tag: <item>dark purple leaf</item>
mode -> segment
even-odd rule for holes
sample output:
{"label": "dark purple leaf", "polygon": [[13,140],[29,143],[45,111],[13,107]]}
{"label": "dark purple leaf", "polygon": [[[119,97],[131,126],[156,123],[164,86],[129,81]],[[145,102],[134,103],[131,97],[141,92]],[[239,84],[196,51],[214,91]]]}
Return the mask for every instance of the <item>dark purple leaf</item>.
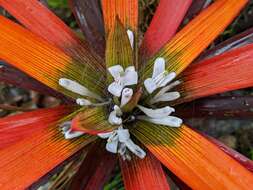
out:
{"label": "dark purple leaf", "polygon": [[211,2],[211,0],[193,0],[193,1],[185,17],[186,20],[190,20],[200,12],[201,12],[201,10],[208,6]]}
{"label": "dark purple leaf", "polygon": [[117,161],[117,156],[106,151],[105,148],[105,144],[100,141],[91,146],[89,151],[82,163],[79,169],[75,175],[71,184],[69,188],[67,189],[72,190],[85,190],[102,189],[104,185],[111,176],[111,174],[116,165]]}
{"label": "dark purple leaf", "polygon": [[178,106],[177,111],[178,115],[183,118],[195,117],[196,118],[201,117],[212,118],[210,117],[227,118],[231,117],[236,118],[253,118],[253,109],[252,111],[253,103],[253,96],[219,96],[215,97],[197,100],[193,102],[181,105]]}
{"label": "dark purple leaf", "polygon": [[59,98],[63,100],[67,100],[67,98],[63,95],[61,93],[57,92],[41,83],[38,81],[32,78],[15,68],[6,63],[0,61],[0,81],[3,82],[14,85],[21,88],[33,90],[45,95],[48,95],[53,96]]}
{"label": "dark purple leaf", "polygon": [[86,39],[94,49],[97,53],[103,57],[104,56],[105,46],[105,40],[104,36],[105,34],[104,29],[103,18],[99,0],[69,0],[69,3],[71,8],[82,31],[83,32]]}
{"label": "dark purple leaf", "polygon": [[198,59],[199,60],[201,60],[213,57],[214,56],[221,54],[229,50],[235,49],[246,45],[249,44],[253,43],[253,28],[251,28],[237,35],[221,43],[202,54]]}

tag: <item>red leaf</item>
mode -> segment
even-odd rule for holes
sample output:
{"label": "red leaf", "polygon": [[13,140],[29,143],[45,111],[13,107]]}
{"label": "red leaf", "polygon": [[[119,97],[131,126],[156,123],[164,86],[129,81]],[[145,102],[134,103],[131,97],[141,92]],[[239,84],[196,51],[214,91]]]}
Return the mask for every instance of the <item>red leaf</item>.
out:
{"label": "red leaf", "polygon": [[188,68],[183,74],[181,80],[183,80],[182,85],[179,90],[182,94],[182,96],[177,103],[187,102],[195,99],[215,94],[238,89],[249,87],[251,87],[253,83],[253,76],[252,78],[253,70],[253,45],[248,45],[243,47],[233,50],[223,54],[203,61],[193,65]]}
{"label": "red leaf", "polygon": [[75,175],[71,184],[69,188],[71,190],[87,190],[102,189],[104,184],[105,184],[110,177],[111,173],[115,167],[117,162],[117,157],[114,155],[110,153],[105,150],[105,145],[99,141],[95,144],[91,146],[89,151],[82,163],[79,169]]}
{"label": "red leaf", "polygon": [[126,190],[167,190],[171,189],[166,178],[166,176],[163,170],[160,162],[149,152],[147,152],[146,158],[142,159],[136,157],[132,157],[131,161],[124,161],[120,158],[121,171],[123,176],[124,184]]}
{"label": "red leaf", "polygon": [[0,149],[4,148],[18,141],[22,140],[22,139],[46,128],[53,124],[63,117],[70,113],[72,109],[69,107],[64,107],[63,106],[59,107],[46,109],[38,109],[38,110],[25,113],[16,115],[10,116],[0,119]]}
{"label": "red leaf", "polygon": [[192,0],[179,0],[175,1],[171,0],[160,0],[160,2],[150,25],[146,33],[145,34],[142,46],[142,52],[143,56],[149,57],[156,53],[161,47],[173,37],[177,30],[188,9],[191,4]]}

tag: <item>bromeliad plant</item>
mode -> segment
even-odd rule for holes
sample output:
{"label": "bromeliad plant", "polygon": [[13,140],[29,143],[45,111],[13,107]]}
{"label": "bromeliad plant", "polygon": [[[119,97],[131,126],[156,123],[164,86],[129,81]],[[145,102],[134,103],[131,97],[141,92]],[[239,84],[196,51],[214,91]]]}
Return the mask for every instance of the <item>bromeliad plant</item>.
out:
{"label": "bromeliad plant", "polygon": [[[162,164],[191,188],[196,189],[249,189],[253,184],[253,176],[250,170],[251,162],[246,159],[242,160],[240,155],[231,154],[230,150],[221,148],[212,140],[183,124],[183,118],[170,115],[177,112],[173,106],[202,97],[231,90],[252,86],[253,60],[253,45],[248,45],[189,66],[192,61],[224,30],[246,4],[247,0],[217,0],[207,8],[175,35],[174,35],[192,0],[181,0],[173,1],[161,0],[153,19],[141,43],[138,38],[138,0],[101,0],[103,14],[100,12],[99,1],[69,0],[70,4],[86,38],[85,40],[80,39],[52,13],[36,0],[0,0],[0,5],[12,14],[23,26],[0,16],[0,58],[41,82],[34,81],[33,89],[63,97],[67,105],[49,109],[42,109],[0,119],[1,139],[0,169],[1,173],[0,182],[1,189],[23,189],[28,187],[78,151],[97,140],[106,139],[105,144],[97,143],[91,148],[85,148],[88,152],[81,169],[87,171],[78,176],[79,181],[84,181],[82,185],[94,189],[101,188],[114,167],[118,157],[120,161],[125,189],[169,189],[168,181],[161,165]],[[72,189],[80,188],[73,182]],[[107,152],[115,153],[114,157]]]}

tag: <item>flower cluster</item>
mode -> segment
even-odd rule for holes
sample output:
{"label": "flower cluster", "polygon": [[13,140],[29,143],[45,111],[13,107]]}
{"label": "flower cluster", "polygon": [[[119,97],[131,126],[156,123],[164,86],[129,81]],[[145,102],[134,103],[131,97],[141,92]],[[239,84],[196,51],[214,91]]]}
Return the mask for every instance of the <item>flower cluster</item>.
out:
{"label": "flower cluster", "polygon": [[[140,158],[145,158],[145,152],[130,139],[130,134],[128,129],[124,129],[124,123],[122,117],[123,113],[121,108],[128,104],[134,93],[133,89],[128,87],[130,86],[138,84],[138,74],[134,66],[129,66],[125,69],[120,65],[115,65],[108,68],[108,70],[114,81],[108,86],[108,92],[120,99],[120,105],[113,105],[113,110],[108,115],[108,122],[112,125],[118,126],[118,128],[111,132],[98,134],[98,136],[104,139],[107,139],[106,150],[113,153],[118,153],[125,159],[131,160],[131,157],[127,151],[129,150]],[[177,99],[181,96],[178,91],[168,92],[180,83],[179,80],[172,82],[176,76],[175,72],[168,73],[165,68],[165,59],[159,56],[154,63],[153,73],[151,78],[147,78],[144,82],[145,89],[150,95],[157,90],[159,91],[149,100],[149,104],[155,108],[148,108],[138,104],[135,106],[144,114],[132,115],[131,114],[132,120],[143,120],[152,123],[172,127],[179,127],[182,125],[182,121],[179,117],[171,116],[171,112],[175,112],[175,109],[169,106],[158,108],[156,108],[156,104],[163,102],[169,102]],[[105,101],[99,96],[75,81],[69,79],[61,78],[59,81],[59,85],[77,94],[98,100],[101,103],[93,103],[86,99],[82,98],[77,98],[76,103],[81,106],[105,106],[111,103],[111,100]],[[71,122],[69,121],[61,125],[64,135],[66,139],[74,138],[82,135],[85,133],[78,131],[71,131]],[[128,30],[127,33],[132,48],[134,40],[132,31]]]}

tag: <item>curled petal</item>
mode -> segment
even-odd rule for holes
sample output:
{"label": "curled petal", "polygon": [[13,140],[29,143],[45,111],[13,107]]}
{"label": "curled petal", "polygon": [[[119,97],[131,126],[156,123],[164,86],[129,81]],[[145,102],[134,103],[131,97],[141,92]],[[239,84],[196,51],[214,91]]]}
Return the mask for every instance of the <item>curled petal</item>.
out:
{"label": "curled petal", "polygon": [[140,105],[136,106],[148,116],[148,117],[153,118],[157,118],[157,119],[165,117],[169,115],[173,112],[175,111],[175,109],[171,107],[167,106],[163,108],[155,109],[150,109]]}
{"label": "curled petal", "polygon": [[158,87],[163,87],[167,85],[169,83],[176,77],[176,73],[174,72],[170,72],[172,73],[167,74],[161,82],[162,83],[157,84],[160,86]]}
{"label": "curled petal", "polygon": [[123,67],[120,65],[115,65],[110,67],[109,66],[108,70],[113,77],[115,79],[119,78],[121,73],[125,72],[124,71]]}
{"label": "curled petal", "polygon": [[74,131],[68,130],[68,131],[64,133],[65,140],[66,139],[71,139],[81,136],[85,134],[84,132]]}
{"label": "curled petal", "polygon": [[109,152],[113,153],[117,153],[118,147],[118,141],[109,141],[111,142],[107,142],[106,145],[106,150]]}
{"label": "curled petal", "polygon": [[122,107],[128,103],[131,99],[133,95],[133,90],[129,88],[125,88],[122,93],[121,103],[120,107]]}
{"label": "curled petal", "polygon": [[111,125],[121,125],[122,123],[122,119],[121,118],[117,116],[116,110],[112,111],[109,115],[109,116],[108,120]]}
{"label": "curled petal", "polygon": [[111,83],[108,87],[108,91],[113,95],[119,97],[121,96],[121,92],[122,92],[124,86],[122,84],[115,82]]}
{"label": "curled petal", "polygon": [[62,77],[59,81],[59,85],[60,85],[68,90],[80,95],[85,96],[86,96],[97,99],[102,101],[103,99],[99,96],[96,94],[92,92],[84,86],[75,81],[69,79],[63,78]]}
{"label": "curled petal", "polygon": [[183,121],[182,120],[182,119],[172,116],[168,116],[161,118],[152,118],[145,116],[138,116],[137,118],[140,120],[147,121],[154,124],[167,126],[170,127],[179,127],[181,126]]}
{"label": "curled petal", "polygon": [[155,96],[154,98],[150,100],[150,103],[153,104],[159,102],[163,102],[172,101],[178,99],[180,97],[180,93],[178,92],[167,92],[169,93],[165,93],[159,96]]}
{"label": "curled petal", "polygon": [[164,87],[157,93],[155,97],[161,96],[162,95],[168,91],[172,89],[181,83],[178,79],[177,81],[175,81]]}
{"label": "curled petal", "polygon": [[128,71],[126,70],[124,78],[124,82],[123,82],[126,86],[130,85],[134,85],[138,83],[138,75],[136,71]]}
{"label": "curled petal", "polygon": [[157,85],[156,84],[153,80],[152,78],[149,78],[144,81],[144,85],[149,94],[150,94],[156,90],[157,89]]}
{"label": "curled petal", "polygon": [[165,71],[165,59],[161,57],[159,57],[155,60],[154,65],[154,66],[152,78],[158,77],[157,76]]}
{"label": "curled petal", "polygon": [[141,147],[137,145],[130,139],[128,139],[125,143],[126,147],[133,153],[137,156],[142,159],[145,158],[146,154],[145,151],[144,151],[140,148]]}

